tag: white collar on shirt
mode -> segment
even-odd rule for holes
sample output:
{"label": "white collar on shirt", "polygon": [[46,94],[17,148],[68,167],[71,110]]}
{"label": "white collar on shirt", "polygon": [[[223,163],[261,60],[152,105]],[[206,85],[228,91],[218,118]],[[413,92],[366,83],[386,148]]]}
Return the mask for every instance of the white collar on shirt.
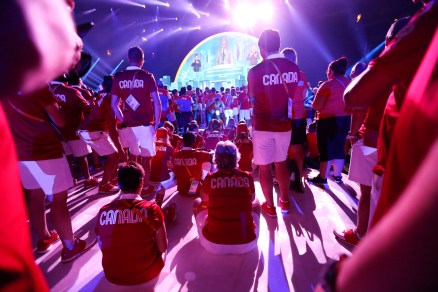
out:
{"label": "white collar on shirt", "polygon": [[268,58],[265,59],[270,59],[281,58],[285,58],[285,56],[283,54],[279,53],[275,53],[273,54],[272,54],[266,57]]}
{"label": "white collar on shirt", "polygon": [[142,200],[142,198],[139,194],[127,193],[123,193],[125,194],[121,194],[118,199],[120,200],[124,199],[128,199],[128,200],[132,199],[137,200]]}
{"label": "white collar on shirt", "polygon": [[128,70],[137,70],[142,69],[140,67],[136,66],[129,66],[125,69]]}

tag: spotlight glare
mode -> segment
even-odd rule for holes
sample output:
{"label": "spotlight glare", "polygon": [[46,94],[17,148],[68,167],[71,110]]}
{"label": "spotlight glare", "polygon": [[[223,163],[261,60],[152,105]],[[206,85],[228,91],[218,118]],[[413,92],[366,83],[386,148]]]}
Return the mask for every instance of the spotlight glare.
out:
{"label": "spotlight glare", "polygon": [[357,16],[356,21],[357,22],[359,22],[361,20],[362,16],[363,15],[359,13]]}
{"label": "spotlight glare", "polygon": [[147,38],[145,37],[143,37],[141,38],[143,42],[146,42],[147,40]]}
{"label": "spotlight glare", "polygon": [[273,8],[270,2],[264,2],[260,4],[259,4],[257,8],[257,17],[260,19],[265,20],[269,20],[272,18],[273,14]]}
{"label": "spotlight glare", "polygon": [[248,4],[247,2],[245,3],[238,4],[236,8],[233,13],[234,17],[234,21],[236,25],[243,28],[247,28],[252,27],[255,23],[257,16],[257,12],[253,5]]}

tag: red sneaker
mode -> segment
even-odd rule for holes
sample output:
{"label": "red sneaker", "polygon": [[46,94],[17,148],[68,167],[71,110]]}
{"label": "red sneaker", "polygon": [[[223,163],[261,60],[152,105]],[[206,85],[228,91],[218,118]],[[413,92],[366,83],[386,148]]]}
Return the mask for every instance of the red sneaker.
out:
{"label": "red sneaker", "polygon": [[284,214],[290,213],[289,212],[290,205],[289,201],[284,201],[280,199],[279,201],[280,201],[281,212]]}
{"label": "red sneaker", "polygon": [[53,245],[59,238],[59,236],[57,232],[53,230],[51,233],[51,236],[47,239],[43,239],[38,241],[37,244],[37,253],[42,254],[43,254],[49,251]]}
{"label": "red sneaker", "polygon": [[62,249],[61,256],[61,262],[69,262],[75,259],[81,255],[86,251],[86,242],[83,240],[76,238],[75,239],[75,245],[73,249],[71,250],[65,247]]}
{"label": "red sneaker", "polygon": [[94,187],[99,185],[99,182],[97,178],[95,177],[90,177],[90,179],[88,180],[84,180],[84,186],[85,188],[89,188]]}
{"label": "red sneaker", "polygon": [[101,184],[99,187],[99,188],[98,192],[102,194],[114,194],[119,192],[120,191],[119,187],[116,186],[108,182],[109,183],[107,183],[103,185]]}
{"label": "red sneaker", "polygon": [[263,203],[262,203],[261,207],[262,211],[266,213],[267,216],[268,214],[268,216],[273,218],[277,217],[276,210],[276,208],[274,207],[268,207],[266,202],[265,202]]}
{"label": "red sneaker", "polygon": [[347,229],[339,233],[335,229],[333,232],[336,238],[337,239],[342,242],[345,243],[356,246],[361,240],[361,239],[358,235],[355,229]]}

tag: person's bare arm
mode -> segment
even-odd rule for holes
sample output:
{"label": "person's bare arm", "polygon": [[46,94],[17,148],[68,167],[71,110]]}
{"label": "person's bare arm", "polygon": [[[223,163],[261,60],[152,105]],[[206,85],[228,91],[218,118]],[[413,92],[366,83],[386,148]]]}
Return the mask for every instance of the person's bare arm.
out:
{"label": "person's bare arm", "polygon": [[168,245],[168,241],[166,229],[164,223],[162,221],[160,226],[155,233],[155,239],[158,250],[162,253],[166,252]]}
{"label": "person's bare arm", "polygon": [[152,92],[151,95],[153,101],[154,107],[155,128],[156,131],[158,128],[161,117],[161,113],[162,109],[161,100],[160,100],[158,92]]}
{"label": "person's bare arm", "polygon": [[54,123],[57,127],[64,127],[65,123],[65,119],[61,112],[57,103],[53,103],[51,104],[46,106],[45,109],[46,111],[49,115]]}
{"label": "person's bare arm", "polygon": [[119,106],[120,98],[120,97],[116,95],[112,95],[111,102],[111,107],[113,111],[116,116],[117,119],[122,123],[123,123],[123,114]]}

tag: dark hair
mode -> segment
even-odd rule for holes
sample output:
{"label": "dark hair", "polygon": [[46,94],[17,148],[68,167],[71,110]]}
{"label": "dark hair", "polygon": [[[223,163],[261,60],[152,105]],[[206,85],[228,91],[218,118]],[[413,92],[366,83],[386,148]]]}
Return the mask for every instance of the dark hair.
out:
{"label": "dark hair", "polygon": [[170,92],[175,95],[177,92],[178,94],[178,90],[176,89],[174,89]]}
{"label": "dark hair", "polygon": [[221,126],[221,125],[219,121],[219,120],[216,119],[212,119],[211,123],[213,131],[214,130],[219,130]]}
{"label": "dark hair", "polygon": [[194,132],[188,131],[183,135],[183,146],[186,147],[192,147],[192,149],[195,145],[196,138],[196,134]]}
{"label": "dark hair", "polygon": [[130,62],[134,62],[137,63],[144,60],[144,55],[143,51],[140,47],[136,46],[132,47],[128,50],[128,59]]}
{"label": "dark hair", "polygon": [[125,162],[120,164],[118,168],[118,184],[121,190],[125,193],[136,193],[138,190],[145,175],[143,167],[139,163],[132,161],[128,161],[130,162]]}
{"label": "dark hair", "polygon": [[192,85],[187,85],[187,89],[188,91],[192,90]]}
{"label": "dark hair", "polygon": [[259,48],[263,49],[267,52],[269,53],[278,52],[280,47],[280,36],[278,30],[268,29],[262,32],[259,38],[258,43]]}
{"label": "dark hair", "polygon": [[297,55],[296,51],[292,48],[284,48],[281,52],[285,57],[296,64],[298,64]]}
{"label": "dark hair", "polygon": [[68,83],[71,85],[79,85],[80,81],[80,78],[78,72],[75,70],[73,70],[69,72],[67,77],[68,79]]}
{"label": "dark hair", "polygon": [[215,151],[214,157],[214,161],[216,164],[218,169],[225,170],[231,170],[236,168],[237,164],[237,162],[240,158],[240,154],[236,146],[230,141],[220,141],[217,145]]}
{"label": "dark hair", "polygon": [[347,57],[342,57],[330,63],[328,69],[334,72],[335,75],[343,75],[346,73],[348,61]]}
{"label": "dark hair", "polygon": [[186,87],[182,86],[184,87],[181,87],[179,95],[180,93],[181,96],[186,94],[187,91]]}
{"label": "dark hair", "polygon": [[105,75],[103,78],[102,86],[105,92],[109,93],[111,90],[113,82],[114,76],[112,75]]}
{"label": "dark hair", "polygon": [[174,132],[175,128],[173,124],[169,121],[164,121],[163,126],[164,127],[168,129],[172,132]]}

